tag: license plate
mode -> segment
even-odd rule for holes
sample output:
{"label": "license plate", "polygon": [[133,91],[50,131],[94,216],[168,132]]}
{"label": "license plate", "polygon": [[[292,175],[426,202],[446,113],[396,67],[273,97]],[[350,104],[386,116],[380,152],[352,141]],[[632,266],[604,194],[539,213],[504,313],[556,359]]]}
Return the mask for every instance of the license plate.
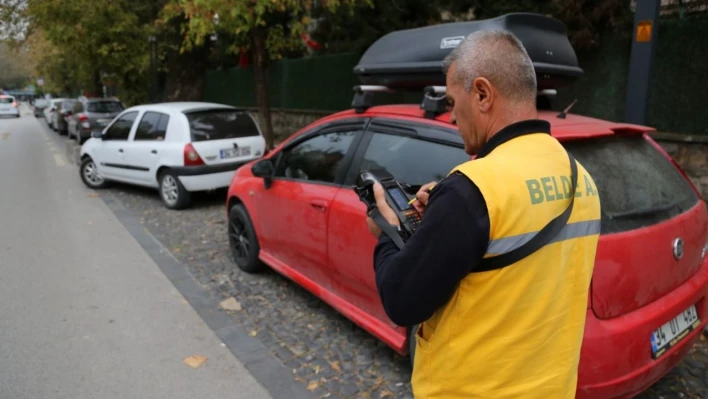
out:
{"label": "license plate", "polygon": [[240,147],[236,148],[229,148],[220,150],[220,159],[232,158],[240,156],[248,156],[252,153],[250,147]]}
{"label": "license plate", "polygon": [[651,339],[652,354],[654,359],[658,358],[686,337],[690,332],[699,327],[701,322],[698,316],[695,304],[681,313],[672,320],[662,326],[653,332]]}

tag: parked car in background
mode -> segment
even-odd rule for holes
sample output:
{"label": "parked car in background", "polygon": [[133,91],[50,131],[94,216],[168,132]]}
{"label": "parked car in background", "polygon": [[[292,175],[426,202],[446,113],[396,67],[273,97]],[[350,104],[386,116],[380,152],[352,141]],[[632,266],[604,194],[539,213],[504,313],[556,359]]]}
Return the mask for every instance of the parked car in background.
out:
{"label": "parked car in background", "polygon": [[220,104],[196,102],[154,104],[132,107],[123,111],[101,132],[94,130],[92,137],[82,146],[80,154],[81,159],[80,174],[82,180],[88,187],[96,189],[104,187],[110,180],[157,188],[166,207],[172,209],[181,209],[190,204],[191,192],[228,187],[235,170],[248,161],[262,157],[265,152],[265,141],[257,124],[246,111]]}
{"label": "parked car in background", "polygon": [[58,105],[64,98],[57,98],[55,99],[49,99],[47,106],[43,109],[44,117],[46,122],[50,128],[54,129],[53,123],[54,115],[57,109]]}
{"label": "parked car in background", "polygon": [[88,98],[82,96],[74,103],[72,113],[68,118],[68,135],[70,139],[76,138],[82,145],[92,134],[92,132],[101,132],[111,120],[113,120],[119,113],[125,109],[122,103],[116,98]]}
{"label": "parked car in background", "polygon": [[72,113],[73,107],[76,102],[76,99],[63,99],[57,103],[57,108],[53,115],[53,121],[52,128],[56,131],[61,135],[67,134],[68,119]]}
{"label": "parked car in background", "polygon": [[49,104],[49,100],[42,98],[37,98],[32,101],[32,105],[34,116],[37,117],[43,116],[44,110]]}
{"label": "parked car in background", "polygon": [[0,95],[0,116],[13,116],[17,118],[21,117],[18,103],[13,96],[5,95]]}

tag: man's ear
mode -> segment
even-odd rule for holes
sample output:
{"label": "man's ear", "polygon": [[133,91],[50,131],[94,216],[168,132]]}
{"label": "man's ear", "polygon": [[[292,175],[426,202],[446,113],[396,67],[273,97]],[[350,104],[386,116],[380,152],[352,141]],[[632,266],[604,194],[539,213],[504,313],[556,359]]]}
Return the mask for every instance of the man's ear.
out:
{"label": "man's ear", "polygon": [[479,77],[473,81],[473,90],[476,95],[476,103],[475,105],[479,107],[480,111],[484,112],[488,110],[494,100],[494,95],[491,83],[488,79],[483,77]]}

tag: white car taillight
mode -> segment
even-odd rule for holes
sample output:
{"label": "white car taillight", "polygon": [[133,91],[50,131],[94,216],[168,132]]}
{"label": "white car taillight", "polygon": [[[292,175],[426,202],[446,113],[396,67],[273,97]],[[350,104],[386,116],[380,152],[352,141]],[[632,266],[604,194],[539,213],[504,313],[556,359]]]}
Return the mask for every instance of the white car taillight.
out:
{"label": "white car taillight", "polygon": [[204,165],[203,161],[190,142],[184,146],[184,166],[195,166]]}

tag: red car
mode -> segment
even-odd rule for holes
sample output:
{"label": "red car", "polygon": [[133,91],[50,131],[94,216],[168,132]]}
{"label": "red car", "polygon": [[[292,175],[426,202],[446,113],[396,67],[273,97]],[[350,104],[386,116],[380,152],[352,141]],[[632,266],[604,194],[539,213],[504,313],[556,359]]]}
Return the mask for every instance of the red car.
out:
{"label": "red car", "polygon": [[[667,373],[698,339],[708,319],[708,264],[706,257],[708,218],[705,205],[695,188],[675,163],[647,134],[652,128],[615,123],[574,115],[558,118],[556,112],[540,112],[540,118],[551,122],[553,135],[591,172],[599,188],[602,204],[602,231],[588,306],[587,322],[579,374],[578,398],[628,397],[645,389]],[[267,265],[304,287],[404,356],[409,350],[410,331],[388,321],[375,287],[372,255],[375,241],[366,228],[365,207],[351,188],[359,171],[382,166],[402,181],[414,187],[443,177],[456,165],[468,160],[455,126],[449,124],[447,112],[429,120],[418,106],[376,106],[360,114],[350,109],[322,119],[300,130],[261,160],[238,169],[228,192],[229,238],[236,264],[246,272],[255,272]],[[662,341],[678,341],[661,353]],[[655,356],[652,345],[660,347]]]}
{"label": "red car", "polygon": [[[362,88],[353,101],[354,109],[325,117],[299,131],[260,160],[237,169],[228,193],[229,240],[236,264],[245,272],[257,272],[267,265],[313,293],[403,356],[410,351],[411,331],[393,324],[385,313],[375,286],[372,254],[376,242],[365,225],[365,207],[351,188],[361,170],[383,168],[414,191],[422,184],[443,179],[454,166],[469,160],[456,127],[450,123],[441,88],[427,87],[422,106],[408,105],[372,106],[371,91],[386,91],[391,83],[418,85],[440,80],[440,61],[468,32],[496,24],[517,32],[534,62],[540,93],[571,81],[581,73],[562,24],[547,17],[530,14],[510,14],[494,20],[441,25],[391,33],[370,47],[355,70],[365,85],[380,81],[388,86]],[[651,128],[541,110],[538,117],[551,123],[551,132],[592,175],[599,189],[602,210],[601,233],[587,307],[587,319],[580,364],[577,398],[626,398],[640,393],[666,374],[697,341],[708,320],[708,211],[699,193],[677,164],[647,135]],[[539,108],[548,109],[547,102],[539,101]]]}

